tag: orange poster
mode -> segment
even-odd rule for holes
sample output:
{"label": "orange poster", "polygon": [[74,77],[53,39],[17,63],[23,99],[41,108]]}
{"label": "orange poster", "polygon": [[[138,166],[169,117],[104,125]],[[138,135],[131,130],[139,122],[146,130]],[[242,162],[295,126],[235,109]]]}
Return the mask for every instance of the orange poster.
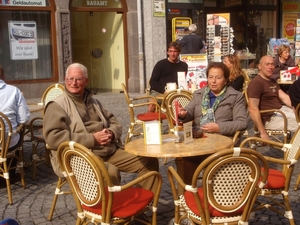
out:
{"label": "orange poster", "polygon": [[296,23],[299,14],[297,13],[283,13],[283,20],[282,37],[285,38],[290,39],[294,39]]}

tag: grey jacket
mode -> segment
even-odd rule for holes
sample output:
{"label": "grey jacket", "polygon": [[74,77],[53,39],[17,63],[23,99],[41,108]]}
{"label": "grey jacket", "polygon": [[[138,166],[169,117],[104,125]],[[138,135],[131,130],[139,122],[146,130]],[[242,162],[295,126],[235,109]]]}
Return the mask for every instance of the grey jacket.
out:
{"label": "grey jacket", "polygon": [[[233,136],[236,131],[243,130],[247,129],[248,121],[246,105],[244,98],[241,92],[237,91],[233,87],[228,87],[225,96],[219,105],[215,112],[215,118],[216,122],[219,126],[220,134],[228,136]],[[193,121],[193,127],[199,130],[200,126],[200,118],[202,115],[202,111],[201,107],[204,89],[204,88],[197,90],[193,93],[193,97],[191,101],[185,108],[187,111],[186,117],[183,120],[183,122]]]}

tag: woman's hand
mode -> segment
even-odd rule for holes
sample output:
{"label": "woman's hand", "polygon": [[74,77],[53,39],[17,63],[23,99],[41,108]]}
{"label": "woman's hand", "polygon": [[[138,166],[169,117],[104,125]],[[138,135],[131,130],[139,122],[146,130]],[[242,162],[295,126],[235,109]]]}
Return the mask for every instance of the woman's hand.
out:
{"label": "woman's hand", "polygon": [[179,101],[178,104],[178,115],[180,118],[184,118],[186,116],[187,112],[182,106]]}
{"label": "woman's hand", "polygon": [[211,122],[213,123],[208,123],[203,125],[202,127],[201,125],[201,129],[203,132],[210,133],[218,133],[220,132],[219,127],[217,123]]}

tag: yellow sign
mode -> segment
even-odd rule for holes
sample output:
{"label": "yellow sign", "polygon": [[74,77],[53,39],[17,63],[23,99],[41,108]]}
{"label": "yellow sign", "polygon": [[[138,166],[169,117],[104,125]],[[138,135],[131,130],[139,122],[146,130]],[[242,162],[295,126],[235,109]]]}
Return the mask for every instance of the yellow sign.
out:
{"label": "yellow sign", "polygon": [[282,33],[283,31],[282,37],[285,38],[290,39],[294,39],[295,32],[296,22],[298,18],[298,13],[283,13],[283,26]]}

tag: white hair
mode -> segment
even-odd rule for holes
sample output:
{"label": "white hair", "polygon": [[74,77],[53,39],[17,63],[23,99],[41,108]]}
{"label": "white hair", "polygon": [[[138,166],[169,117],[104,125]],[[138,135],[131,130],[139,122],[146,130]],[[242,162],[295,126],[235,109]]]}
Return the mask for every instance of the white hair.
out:
{"label": "white hair", "polygon": [[79,63],[72,63],[74,64],[70,64],[67,69],[66,71],[66,75],[67,77],[70,68],[80,68],[84,77],[87,78],[88,78],[88,75],[87,68],[83,65]]}
{"label": "white hair", "polygon": [[189,27],[189,31],[194,32],[198,31],[197,30],[197,26],[195,24],[191,24]]}

